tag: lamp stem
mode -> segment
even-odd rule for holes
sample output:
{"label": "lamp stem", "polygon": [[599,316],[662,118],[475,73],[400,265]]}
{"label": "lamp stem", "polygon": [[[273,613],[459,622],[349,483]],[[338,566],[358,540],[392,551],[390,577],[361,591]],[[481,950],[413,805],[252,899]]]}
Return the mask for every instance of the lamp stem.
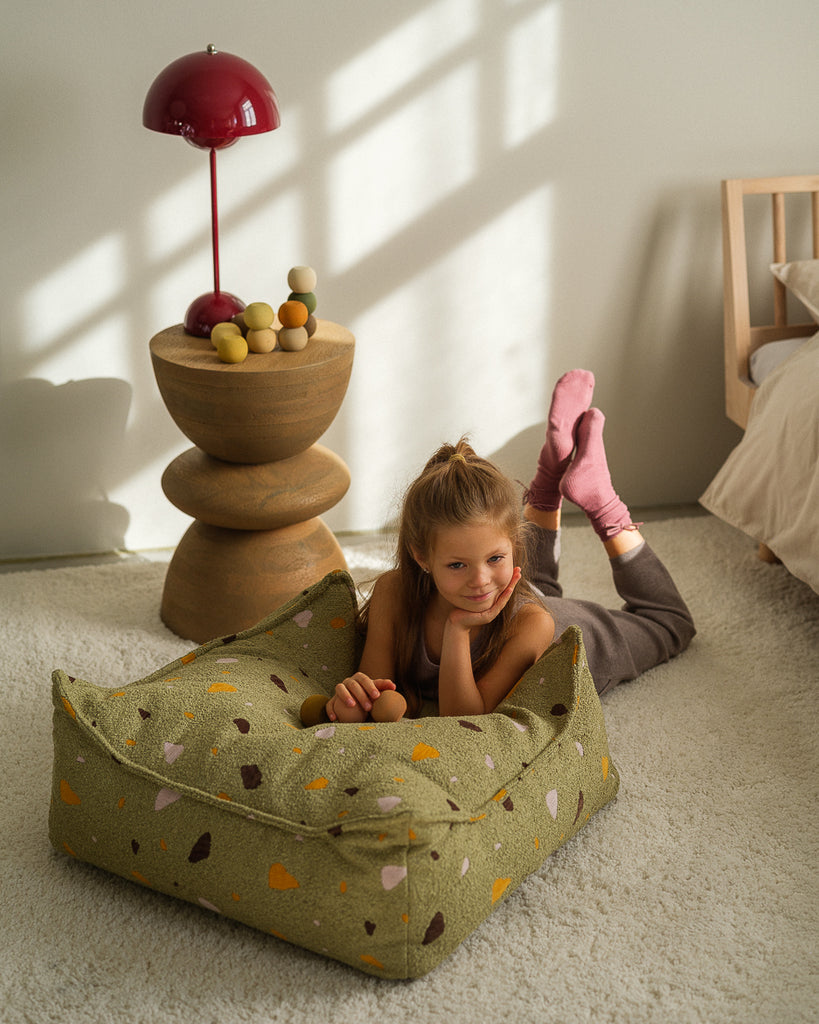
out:
{"label": "lamp stem", "polygon": [[210,148],[210,155],[211,212],[212,218],[212,243],[213,265],[214,293],[218,295],[220,291],[219,258],[218,219],[216,173],[216,148]]}

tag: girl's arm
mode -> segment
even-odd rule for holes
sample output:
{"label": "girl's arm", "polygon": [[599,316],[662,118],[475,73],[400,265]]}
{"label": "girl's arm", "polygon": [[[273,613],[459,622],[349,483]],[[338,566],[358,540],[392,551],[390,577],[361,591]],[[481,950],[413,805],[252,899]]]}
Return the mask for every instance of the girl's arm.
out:
{"label": "girl's arm", "polygon": [[395,572],[387,572],[376,581],[370,601],[368,613],[367,635],[359,667],[359,671],[336,686],[335,694],[326,705],[327,714],[331,721],[342,719],[346,721],[363,720],[372,708],[372,704],[384,690],[395,690],[396,686],[392,679],[394,672],[394,633],[397,614],[397,578]]}
{"label": "girl's arm", "polygon": [[395,673],[395,633],[398,616],[399,596],[399,581],[397,571],[393,570],[384,574],[376,580],[371,597],[368,611],[367,634],[359,668],[363,672],[372,677],[392,679]]}
{"label": "girl's arm", "polygon": [[505,644],[499,658],[479,680],[475,679],[472,667],[469,636],[469,628],[452,616],[445,625],[439,676],[439,713],[443,716],[484,714],[493,711],[506,696],[526,671],[552,642],[554,635],[554,622],[550,614],[540,605],[530,604],[521,607],[514,619],[514,631]]}

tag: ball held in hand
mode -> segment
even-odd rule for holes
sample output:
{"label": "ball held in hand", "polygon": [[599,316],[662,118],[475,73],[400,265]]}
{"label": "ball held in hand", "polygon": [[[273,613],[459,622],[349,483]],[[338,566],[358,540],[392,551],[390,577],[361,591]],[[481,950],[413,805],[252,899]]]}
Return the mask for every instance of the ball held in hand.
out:
{"label": "ball held in hand", "polygon": [[328,698],[322,694],[315,694],[305,699],[300,708],[300,719],[303,725],[308,728],[329,721],[326,712],[326,706]]}
{"label": "ball held in hand", "polygon": [[406,700],[399,692],[392,690],[384,690],[374,702],[370,714],[374,722],[398,722],[406,712],[407,708]]}

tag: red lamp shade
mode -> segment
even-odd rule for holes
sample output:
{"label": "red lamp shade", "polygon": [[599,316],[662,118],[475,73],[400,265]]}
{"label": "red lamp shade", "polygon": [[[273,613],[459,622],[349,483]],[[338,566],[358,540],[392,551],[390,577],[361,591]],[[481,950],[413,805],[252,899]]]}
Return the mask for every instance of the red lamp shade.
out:
{"label": "red lamp shade", "polygon": [[279,128],[280,120],[275,93],[263,75],[251,64],[235,55],[219,52],[211,45],[207,50],[189,54],[174,61],[163,70],[152,84],[144,101],[143,123],[146,128],[163,133],[180,135],[197,148],[225,148],[242,136],[264,133]]}
{"label": "red lamp shade", "polygon": [[279,127],[280,119],[275,93],[263,75],[248,62],[231,54],[218,52],[211,44],[207,50],[189,54],[173,62],[162,71],[150,87],[143,106],[143,125],[149,129],[168,134],[180,135],[194,147],[210,150],[213,268],[214,290],[192,301],[185,316],[184,327],[191,334],[207,338],[216,323],[230,319],[246,307],[236,296],[220,290],[216,180],[216,150],[230,146],[241,136],[265,133]]}

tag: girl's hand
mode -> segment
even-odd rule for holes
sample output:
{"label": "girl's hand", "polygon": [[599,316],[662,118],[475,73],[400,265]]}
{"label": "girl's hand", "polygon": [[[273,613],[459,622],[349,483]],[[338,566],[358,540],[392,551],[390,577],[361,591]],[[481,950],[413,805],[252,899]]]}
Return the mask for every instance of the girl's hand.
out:
{"label": "girl's hand", "polygon": [[456,609],[449,613],[449,624],[465,630],[475,627],[483,626],[494,620],[508,603],[522,575],[520,567],[515,567],[509,583],[489,608],[483,611],[471,612],[467,610]]}
{"label": "girl's hand", "polygon": [[326,709],[329,721],[352,722],[360,722],[365,720],[372,709],[373,704],[383,691],[396,689],[395,682],[387,679],[372,679],[363,672],[358,672],[336,686],[334,696],[327,702]]}

